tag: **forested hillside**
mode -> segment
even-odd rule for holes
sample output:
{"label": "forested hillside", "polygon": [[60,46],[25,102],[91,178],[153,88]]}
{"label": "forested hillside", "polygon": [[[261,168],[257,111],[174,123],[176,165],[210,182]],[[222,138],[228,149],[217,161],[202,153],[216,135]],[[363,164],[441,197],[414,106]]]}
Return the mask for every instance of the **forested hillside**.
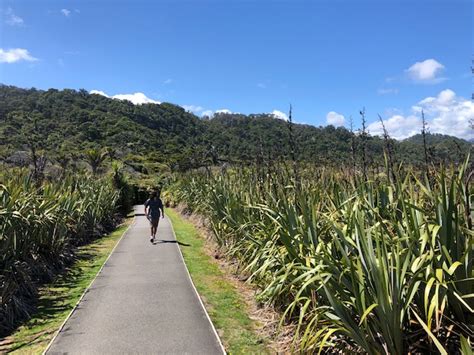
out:
{"label": "forested hillside", "polygon": [[[133,170],[145,173],[160,169],[181,170],[225,163],[248,163],[271,160],[283,160],[291,158],[293,150],[297,160],[335,165],[348,163],[352,158],[353,147],[356,159],[360,159],[364,144],[368,164],[381,163],[383,159],[384,139],[377,137],[365,136],[353,133],[342,127],[316,127],[308,125],[294,124],[290,133],[288,123],[269,114],[242,115],[218,113],[210,119],[202,119],[186,111],[182,107],[168,103],[135,105],[128,101],[121,101],[80,90],[47,90],[25,89],[2,85],[0,89],[0,133],[1,137],[0,158],[4,162],[17,165],[28,164],[28,157],[33,149],[51,164],[67,161],[74,165],[84,159],[84,151],[107,148],[111,158],[123,161]],[[429,157],[433,163],[460,161],[471,147],[470,143],[453,137],[437,135],[428,135]],[[393,141],[395,160],[416,164],[424,161],[422,137],[416,136],[401,142]]]}

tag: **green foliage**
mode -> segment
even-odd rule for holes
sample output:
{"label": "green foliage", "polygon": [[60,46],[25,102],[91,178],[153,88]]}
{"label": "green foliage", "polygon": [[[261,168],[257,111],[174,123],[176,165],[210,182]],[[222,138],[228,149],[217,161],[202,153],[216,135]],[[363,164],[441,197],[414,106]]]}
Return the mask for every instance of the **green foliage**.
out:
{"label": "green foliage", "polygon": [[[39,157],[45,156],[50,164],[62,166],[67,158],[69,168],[80,167],[79,157],[94,164],[97,160],[90,160],[89,152],[113,152],[112,159],[119,160],[132,170],[137,180],[155,173],[149,164],[163,164],[166,170],[183,171],[235,162],[250,163],[265,161],[277,162],[290,159],[290,140],[287,123],[268,114],[255,114],[249,115],[220,113],[209,119],[200,119],[182,108],[168,103],[135,105],[128,101],[120,101],[84,91],[50,89],[46,91],[31,89],[27,90],[3,85],[0,89],[0,160],[15,165],[26,165],[32,162],[23,156],[31,151],[32,143]],[[365,164],[382,166],[384,141],[380,138],[352,133],[343,127],[316,127],[308,125],[294,124],[292,134],[296,160],[332,166],[352,166],[351,141],[354,145],[358,165],[362,165],[361,150],[365,149]],[[469,150],[472,145],[463,140],[446,136],[428,135],[432,162],[436,164],[458,162]],[[393,141],[394,161],[421,164],[423,146],[419,139],[415,138],[400,142]]]}
{"label": "green foliage", "polygon": [[107,157],[107,153],[108,152],[97,149],[92,148],[94,149],[88,149],[85,153],[85,158],[87,162],[90,166],[92,170],[92,174],[95,175],[97,174],[99,169]]}
{"label": "green foliage", "polygon": [[108,230],[115,224],[117,202],[121,197],[108,178],[91,178],[83,176],[67,176],[57,181],[44,181],[40,186],[25,172],[15,172],[10,170],[0,173],[0,243],[0,334],[4,334],[21,319],[27,318],[33,308],[38,283],[49,281],[55,273],[72,260],[75,246],[88,242]]}
{"label": "green foliage", "polygon": [[123,172],[123,164],[117,161],[112,163],[112,181],[114,188],[119,192],[119,197],[117,203],[118,208],[122,215],[126,215],[133,208],[134,196],[133,192],[132,187],[127,180]]}
{"label": "green foliage", "polygon": [[331,349],[372,354],[422,352],[457,353],[473,336],[474,253],[473,211],[470,205],[474,192],[465,164],[458,171],[445,169],[430,172],[430,178],[411,171],[397,171],[394,181],[383,175],[370,175],[368,180],[333,169],[301,169],[301,180],[296,186],[293,175],[283,165],[266,169],[243,169],[217,173],[210,177],[193,173],[177,180],[165,195],[174,203],[183,202],[192,211],[205,215],[209,220],[217,241],[229,256],[238,260],[242,272],[261,288],[260,299],[278,306],[283,312],[282,322],[291,321],[298,325],[296,343],[304,353]]}
{"label": "green foliage", "polygon": [[255,321],[249,317],[247,308],[238,289],[226,279],[219,267],[206,252],[206,244],[205,239],[190,222],[185,221],[173,210],[167,209],[167,215],[171,219],[176,236],[180,243],[187,245],[181,248],[185,262],[200,296],[205,300],[207,310],[213,322],[217,329],[226,349],[229,354],[267,354],[264,339],[255,333]]}
{"label": "green foliage", "polygon": [[36,308],[31,315],[32,317],[8,336],[8,341],[0,343],[0,353],[17,354],[42,354],[54,336],[61,325],[69,315],[84,292],[91,283],[132,220],[130,219],[112,233],[83,246],[78,247],[75,254],[76,258],[73,264],[51,282],[39,287]]}

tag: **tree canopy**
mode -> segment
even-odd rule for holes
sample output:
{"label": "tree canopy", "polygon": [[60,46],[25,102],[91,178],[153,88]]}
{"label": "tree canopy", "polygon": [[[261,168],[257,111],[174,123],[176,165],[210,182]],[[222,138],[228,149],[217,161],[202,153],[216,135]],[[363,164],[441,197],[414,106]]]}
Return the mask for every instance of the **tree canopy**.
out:
{"label": "tree canopy", "polygon": [[[347,165],[352,159],[351,144],[359,150],[363,139],[369,164],[383,162],[384,139],[351,132],[345,128],[332,126],[316,127],[310,125],[294,124],[292,138],[289,134],[288,123],[269,114],[250,114],[217,113],[211,118],[199,118],[181,107],[170,103],[135,105],[131,102],[108,98],[82,90],[50,90],[25,89],[3,85],[0,88],[0,159],[9,164],[23,164],[33,144],[37,154],[61,165],[68,161],[87,160],[87,151],[106,148],[112,158],[123,161],[131,169],[144,173],[163,168],[163,164],[171,169],[184,170],[201,166],[218,165],[224,162],[235,163],[252,163],[264,160],[284,160],[290,157],[290,139],[294,140],[295,159],[306,162],[331,165]],[[427,135],[432,162],[455,162],[461,160],[471,147],[469,142],[453,137],[441,135]],[[418,135],[403,141],[392,141],[396,160],[418,165],[423,162],[422,139]]]}

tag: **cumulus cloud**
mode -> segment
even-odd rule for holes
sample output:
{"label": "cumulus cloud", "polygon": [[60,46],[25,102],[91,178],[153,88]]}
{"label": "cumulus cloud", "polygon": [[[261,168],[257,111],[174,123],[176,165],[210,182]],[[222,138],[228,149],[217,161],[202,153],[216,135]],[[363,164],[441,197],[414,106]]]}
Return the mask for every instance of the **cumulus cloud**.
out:
{"label": "cumulus cloud", "polygon": [[184,105],[182,106],[186,111],[191,112],[197,114],[203,111],[204,109],[203,107],[194,105]]}
{"label": "cumulus cloud", "polygon": [[5,50],[1,48],[0,49],[0,63],[13,63],[24,60],[25,61],[37,61],[38,59],[34,57],[30,54],[28,50],[20,48],[11,49]]}
{"label": "cumulus cloud", "polygon": [[434,59],[428,59],[421,62],[417,62],[407,69],[406,68],[406,72],[411,79],[416,82],[429,83],[437,83],[446,79],[439,76],[445,69],[444,65],[440,63]]}
{"label": "cumulus cloud", "polygon": [[206,116],[208,117],[212,117],[214,114],[215,113],[211,110],[206,110],[202,112],[201,115],[202,117]]}
{"label": "cumulus cloud", "polygon": [[184,105],[182,106],[186,111],[191,112],[202,117],[206,116],[208,117],[212,117],[216,114],[230,114],[234,113],[231,110],[227,109],[211,110],[207,110],[204,108],[200,106],[192,105]]}
{"label": "cumulus cloud", "polygon": [[338,126],[344,126],[345,121],[345,117],[341,114],[338,113],[334,111],[330,111],[326,116],[326,121],[329,125]]}
{"label": "cumulus cloud", "polygon": [[71,11],[67,9],[61,9],[60,11],[65,17],[69,17],[71,13]]}
{"label": "cumulus cloud", "polygon": [[[384,121],[384,124],[387,131],[392,138],[399,139],[404,139],[414,135],[420,133],[421,129],[421,118],[417,116],[413,115],[404,116],[402,115],[394,115]],[[369,133],[375,135],[383,135],[383,129],[382,124],[378,121],[369,124],[368,129]]]}
{"label": "cumulus cloud", "polygon": [[128,94],[120,94],[112,96],[113,98],[121,100],[126,100],[130,101],[135,105],[151,103],[158,104],[160,104],[160,102],[149,98],[144,94],[140,92],[136,92],[138,93]]}
{"label": "cumulus cloud", "polygon": [[91,90],[90,93],[92,94],[96,94],[104,96],[110,98],[121,100],[126,100],[131,102],[136,105],[152,103],[155,104],[160,104],[160,102],[147,97],[146,95],[140,92],[135,93],[131,94],[119,94],[111,96],[107,95],[105,92],[98,90]]}
{"label": "cumulus cloud", "polygon": [[95,94],[104,96],[109,98],[110,96],[105,93],[104,91],[98,90],[92,90],[91,89],[90,94]]}
{"label": "cumulus cloud", "polygon": [[6,16],[6,23],[11,26],[23,26],[24,24],[24,20],[20,17],[18,16],[14,13],[12,8],[7,8],[5,12]]}
{"label": "cumulus cloud", "polygon": [[220,110],[216,110],[215,113],[217,114],[221,113],[226,114],[230,114],[233,112],[228,109],[218,109]]}
{"label": "cumulus cloud", "polygon": [[273,110],[271,113],[275,118],[280,119],[287,121],[288,120],[288,116],[284,112],[277,110]]}
{"label": "cumulus cloud", "polygon": [[[411,113],[408,115],[397,114],[383,121],[391,137],[398,139],[403,139],[421,132],[422,127],[421,112],[423,109],[428,126],[429,132],[451,135],[469,140],[474,139],[474,131],[471,126],[470,122],[474,119],[474,104],[472,101],[456,95],[454,91],[448,89],[441,91],[436,97],[427,97],[411,107]],[[370,133],[378,135],[382,134],[382,127],[380,122],[373,122],[368,127]]]}

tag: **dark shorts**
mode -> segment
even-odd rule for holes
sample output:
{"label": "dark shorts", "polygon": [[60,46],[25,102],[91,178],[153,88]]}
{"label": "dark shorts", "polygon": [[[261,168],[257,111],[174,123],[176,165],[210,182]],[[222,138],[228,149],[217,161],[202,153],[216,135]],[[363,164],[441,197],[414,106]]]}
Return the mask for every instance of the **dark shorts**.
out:
{"label": "dark shorts", "polygon": [[157,227],[159,223],[159,217],[150,217],[148,218],[151,226],[153,227]]}

